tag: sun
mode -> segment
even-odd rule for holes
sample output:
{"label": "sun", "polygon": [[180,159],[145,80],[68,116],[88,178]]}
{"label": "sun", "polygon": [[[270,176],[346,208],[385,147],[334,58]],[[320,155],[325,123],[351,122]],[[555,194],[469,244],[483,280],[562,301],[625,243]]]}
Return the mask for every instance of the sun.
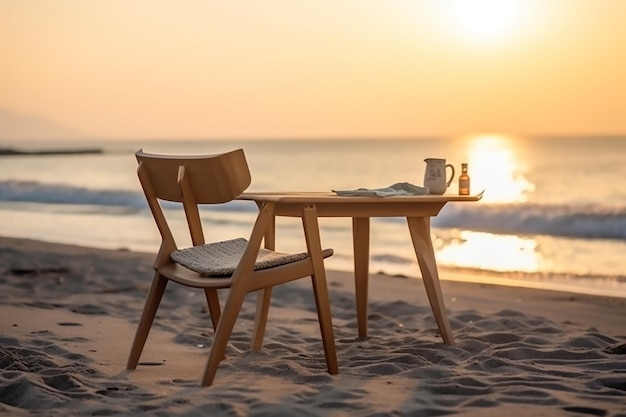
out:
{"label": "sun", "polygon": [[449,4],[450,9],[448,11],[452,16],[454,24],[460,35],[470,40],[483,41],[496,41],[504,38],[512,33],[520,21],[521,7],[521,0],[451,0]]}

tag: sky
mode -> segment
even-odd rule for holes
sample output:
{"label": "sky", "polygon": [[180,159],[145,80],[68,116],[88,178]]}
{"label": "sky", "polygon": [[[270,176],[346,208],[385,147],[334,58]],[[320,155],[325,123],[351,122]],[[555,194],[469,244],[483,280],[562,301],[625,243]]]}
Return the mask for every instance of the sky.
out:
{"label": "sky", "polygon": [[5,113],[5,137],[10,116],[42,120],[88,136],[111,139],[160,138],[406,138],[492,133],[532,135],[601,135],[626,134],[626,0],[266,0],[262,1],[162,0],[0,0],[0,109]]}

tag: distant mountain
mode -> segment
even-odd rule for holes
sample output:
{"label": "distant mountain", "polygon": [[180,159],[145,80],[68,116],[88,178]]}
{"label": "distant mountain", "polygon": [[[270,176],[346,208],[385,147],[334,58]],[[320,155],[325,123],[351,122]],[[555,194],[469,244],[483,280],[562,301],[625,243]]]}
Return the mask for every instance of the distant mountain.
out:
{"label": "distant mountain", "polygon": [[85,134],[64,126],[55,123],[41,116],[21,114],[7,109],[0,109],[0,141],[5,140],[36,140],[59,139],[78,139],[87,137]]}

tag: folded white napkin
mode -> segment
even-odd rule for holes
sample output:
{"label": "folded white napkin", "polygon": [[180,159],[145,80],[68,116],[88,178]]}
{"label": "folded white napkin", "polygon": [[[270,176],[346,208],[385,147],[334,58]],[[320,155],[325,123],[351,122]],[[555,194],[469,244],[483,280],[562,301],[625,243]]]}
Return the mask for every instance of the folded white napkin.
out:
{"label": "folded white napkin", "polygon": [[428,188],[411,184],[407,182],[400,182],[383,188],[370,189],[364,188],[360,188],[352,190],[331,190],[339,196],[373,196],[380,197],[424,195],[429,194]]}

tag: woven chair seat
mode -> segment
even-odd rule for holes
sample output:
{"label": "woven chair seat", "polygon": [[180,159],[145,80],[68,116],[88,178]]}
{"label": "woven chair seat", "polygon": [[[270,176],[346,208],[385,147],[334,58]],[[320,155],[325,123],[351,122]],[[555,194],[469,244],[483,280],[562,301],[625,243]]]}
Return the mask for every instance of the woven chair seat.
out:
{"label": "woven chair seat", "polygon": [[[173,261],[186,268],[205,276],[224,277],[233,274],[248,244],[247,239],[239,238],[200,245],[173,251],[170,256]],[[292,254],[273,251],[264,248],[260,248],[253,270],[265,269],[287,264],[308,258],[308,253],[304,252]],[[324,259],[334,254],[333,249],[326,249],[322,251]]]}

